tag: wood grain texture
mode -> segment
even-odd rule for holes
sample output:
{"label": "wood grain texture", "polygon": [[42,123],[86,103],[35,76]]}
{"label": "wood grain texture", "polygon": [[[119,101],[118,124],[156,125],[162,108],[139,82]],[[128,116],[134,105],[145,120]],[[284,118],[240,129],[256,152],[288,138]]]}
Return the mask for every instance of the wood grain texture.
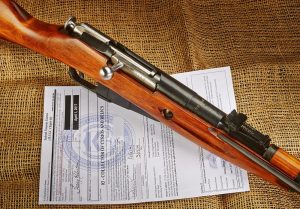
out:
{"label": "wood grain texture", "polygon": [[100,68],[106,65],[107,59],[90,48],[78,40],[69,36],[62,32],[63,26],[49,24],[39,21],[31,16],[23,9],[14,2],[6,0],[0,0],[0,37],[7,40],[31,49],[44,55],[55,59],[65,63],[70,66],[83,72],[89,76],[95,78],[100,78],[97,75]]}
{"label": "wood grain texture", "polygon": [[[7,40],[24,46],[42,54],[60,61],[80,71],[93,79],[109,88],[147,112],[160,121],[187,138],[209,151],[243,168],[272,183],[286,188],[286,185],[274,176],[247,158],[229,145],[223,142],[211,134],[207,129],[211,126],[195,115],[179,106],[163,95],[158,92],[153,93],[121,71],[118,71],[110,81],[105,81],[100,78],[99,73],[99,69],[106,65],[107,59],[90,48],[78,40],[68,36],[62,30],[62,26],[53,25],[42,22],[32,17],[20,7],[14,3],[6,0],[0,0],[0,37]],[[170,120],[165,120],[161,113],[162,109],[168,109],[173,112],[174,117]]]}
{"label": "wood grain texture", "polygon": [[289,174],[294,180],[300,173],[300,161],[296,158],[285,151],[281,148],[279,148],[275,153],[271,159],[270,162],[281,170]]}

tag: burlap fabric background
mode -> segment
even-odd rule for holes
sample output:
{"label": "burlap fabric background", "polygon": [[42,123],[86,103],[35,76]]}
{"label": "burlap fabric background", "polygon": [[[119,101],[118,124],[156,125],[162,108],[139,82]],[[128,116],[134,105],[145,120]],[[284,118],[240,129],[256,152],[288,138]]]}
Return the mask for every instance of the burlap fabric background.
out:
{"label": "burlap fabric background", "polygon": [[[63,24],[69,15],[76,15],[80,21],[88,22],[126,45],[168,73],[172,73],[231,65],[236,97],[239,110],[248,114],[252,124],[272,137],[273,141],[300,158],[300,139],[299,135],[300,121],[300,0],[231,1],[195,0],[170,1],[165,0],[123,1],[58,1],[54,0],[42,1],[21,0],[17,2],[35,16],[47,22]],[[0,208],[38,208],[38,195],[43,99],[43,90],[45,85],[76,85],[67,75],[67,69],[65,65],[10,43],[0,41],[0,187]],[[300,208],[300,195],[284,191],[250,174],[251,192],[162,202],[119,206],[85,206],[92,208],[255,208]],[[59,208],[69,208],[69,206],[53,206]]]}

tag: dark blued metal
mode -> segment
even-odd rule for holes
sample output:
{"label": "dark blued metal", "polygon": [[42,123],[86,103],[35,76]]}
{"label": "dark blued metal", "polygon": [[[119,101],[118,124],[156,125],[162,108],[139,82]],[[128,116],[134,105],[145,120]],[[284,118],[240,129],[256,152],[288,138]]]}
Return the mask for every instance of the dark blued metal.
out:
{"label": "dark blued metal", "polygon": [[181,83],[170,76],[162,72],[160,75],[160,80],[157,84],[157,90],[161,92],[180,105],[204,119],[213,125],[217,127],[218,124],[221,120],[226,114],[222,111],[217,108],[201,97],[196,93]]}
{"label": "dark blued metal", "polygon": [[113,38],[111,38],[97,29],[87,23],[82,23],[80,24],[86,31],[86,32],[90,34],[101,41],[102,42],[108,45],[109,43],[112,39]]}
{"label": "dark blued metal", "polygon": [[113,56],[115,52],[107,45],[99,40],[92,36],[87,33],[83,32],[81,36],[78,38],[93,48],[97,51],[109,57]]}
{"label": "dark blued metal", "polygon": [[111,45],[118,49],[125,54],[136,61],[137,62],[141,64],[146,68],[150,70],[151,74],[150,72],[149,76],[154,77],[158,72],[162,72],[162,71],[144,59],[120,43],[115,41],[111,41],[110,44]]}
{"label": "dark blued metal", "polygon": [[253,141],[257,144],[263,149],[267,149],[269,147],[271,139],[270,138],[268,135],[265,135],[258,131],[250,125],[245,122],[241,125],[240,130],[243,134],[244,133],[253,139]]}
{"label": "dark blued metal", "polygon": [[[101,53],[109,57],[111,63],[116,64],[115,60],[124,64],[122,71],[142,84],[146,88],[152,91],[159,91],[173,101],[210,123],[215,127],[223,130],[231,136],[235,138],[258,154],[262,156],[268,148],[270,143],[270,139],[268,136],[261,133],[246,123],[247,116],[234,110],[228,115],[210,103],[193,91],[139,56],[126,47],[89,25],[85,23],[76,24],[76,18],[70,18],[65,25],[65,29],[72,35],[78,38]],[[107,80],[111,79],[113,75],[113,71],[108,66],[99,71],[103,79]]]}
{"label": "dark blued metal", "polygon": [[161,112],[165,119],[170,120],[173,118],[173,112],[172,112],[168,109],[163,109]]}
{"label": "dark blued metal", "polygon": [[300,183],[300,173],[298,173],[297,178],[296,176],[295,180],[299,185]]}
{"label": "dark blued metal", "polygon": [[85,80],[81,78],[75,69],[71,68],[70,67],[69,72],[70,77],[84,87],[93,92],[100,98],[108,102],[113,103],[117,105],[130,110],[157,121],[157,120],[147,113],[135,105],[131,103],[113,91],[106,87],[98,83],[97,86],[92,84]]}
{"label": "dark blued metal", "polygon": [[263,155],[264,159],[267,159],[265,160],[269,161],[271,160],[278,149],[279,148],[275,145],[273,144],[271,145],[270,145]]}
{"label": "dark blued metal", "polygon": [[238,113],[235,109],[232,112],[227,115],[222,120],[218,125],[218,129],[219,128],[223,130],[231,136],[235,138],[245,145],[250,148],[257,153],[261,155],[263,155],[268,147],[269,147],[271,139],[268,136],[261,133],[254,128],[248,124],[246,123],[247,117],[247,116],[242,113]]}
{"label": "dark blued metal", "polygon": [[97,38],[104,43],[110,46],[114,47],[120,51],[125,54],[129,57],[145,67],[146,68],[150,70],[151,72],[150,76],[154,77],[153,76],[159,71],[159,72],[162,70],[160,70],[156,67],[138,55],[120,43],[116,41],[107,35],[98,30],[92,26],[86,23],[82,23],[81,26],[85,28],[87,33],[89,33],[96,38]]}
{"label": "dark blued metal", "polygon": [[71,35],[81,40],[85,43],[93,48],[97,51],[101,53],[107,55],[105,56],[111,57],[114,53],[114,52],[107,44],[90,34],[86,32],[85,28],[84,28],[79,24],[76,23],[76,18],[74,17],[70,17],[66,22],[64,26],[65,31]]}
{"label": "dark blued metal", "polygon": [[277,169],[269,164],[269,163],[258,157],[253,154],[241,146],[225,136],[216,132],[214,128],[208,128],[208,129],[210,133],[226,143],[230,145],[235,149],[237,150],[245,156],[247,157],[255,163],[259,165],[266,170],[278,178],[287,185],[293,189],[298,192],[300,192],[300,185],[296,182],[294,181]]}

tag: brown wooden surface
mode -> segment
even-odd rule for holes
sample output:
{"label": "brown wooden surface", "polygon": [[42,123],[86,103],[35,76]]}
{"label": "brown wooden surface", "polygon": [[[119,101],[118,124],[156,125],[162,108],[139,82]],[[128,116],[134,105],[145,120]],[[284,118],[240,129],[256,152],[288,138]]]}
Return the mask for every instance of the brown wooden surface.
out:
{"label": "brown wooden surface", "polygon": [[106,64],[107,59],[96,52],[78,40],[60,32],[63,28],[63,26],[53,25],[42,22],[32,17],[24,10],[15,3],[7,0],[2,0],[0,3],[0,23],[1,27],[0,32],[0,37],[2,38],[29,48],[46,56],[56,59],[82,71],[89,76],[95,79],[99,78],[98,75],[98,70]]}
{"label": "brown wooden surface", "polygon": [[[41,22],[33,18],[14,4],[6,0],[0,1],[0,37],[19,44],[52,58],[59,60],[72,67],[79,70],[90,77],[113,90],[131,102],[137,105],[149,113],[154,117],[189,139],[206,149],[231,162],[273,183],[284,187],[283,183],[247,158],[239,152],[212,135],[207,129],[210,126],[198,117],[170,101],[168,98],[157,92],[154,93],[146,89],[140,84],[126,75],[121,71],[115,74],[112,80],[108,81],[103,81],[99,75],[99,69],[106,64],[106,58],[100,55],[79,41],[64,34],[61,30],[62,27]],[[173,112],[174,116],[172,120],[165,120],[162,116],[160,111],[166,108]]]}
{"label": "brown wooden surface", "polygon": [[294,180],[300,173],[300,161],[296,158],[285,151],[283,149],[279,148],[275,153],[271,159],[270,162],[274,165],[279,168],[286,173],[288,173]]}

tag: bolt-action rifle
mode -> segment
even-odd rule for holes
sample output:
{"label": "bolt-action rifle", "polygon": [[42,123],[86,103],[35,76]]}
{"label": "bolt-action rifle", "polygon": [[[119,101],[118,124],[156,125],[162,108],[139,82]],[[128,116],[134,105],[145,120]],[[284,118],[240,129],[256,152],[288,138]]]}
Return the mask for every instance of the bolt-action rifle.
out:
{"label": "bolt-action rifle", "polygon": [[[300,161],[282,149],[271,143],[271,139],[248,124],[246,115],[235,110],[227,114],[211,104],[193,91],[177,81],[124,46],[86,23],[77,23],[74,17],[69,18],[64,25],[53,25],[37,20],[14,2],[9,0],[0,0],[0,38],[13,42],[60,61],[71,67],[69,73],[72,78],[104,99],[158,120],[197,144],[224,159],[229,161],[274,184],[300,192]],[[89,77],[95,81],[97,86],[84,79],[84,75]]]}

